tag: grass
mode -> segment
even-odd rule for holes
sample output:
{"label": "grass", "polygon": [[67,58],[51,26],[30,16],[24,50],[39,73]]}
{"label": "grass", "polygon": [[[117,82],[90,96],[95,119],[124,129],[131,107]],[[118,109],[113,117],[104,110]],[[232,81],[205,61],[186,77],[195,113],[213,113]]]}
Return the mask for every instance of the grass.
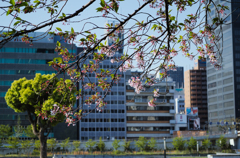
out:
{"label": "grass", "polygon": [[198,157],[186,156],[181,156],[179,157],[170,157],[173,158],[208,158],[206,156],[202,157],[203,156]]}
{"label": "grass", "polygon": [[[135,151],[131,152],[113,151],[105,151],[101,153],[100,151],[93,151],[93,153],[89,153],[88,151],[76,151],[70,152],[54,151],[54,154],[61,155],[117,155],[121,156],[128,155],[163,155],[163,150],[153,151],[144,152],[146,151],[141,152],[137,152]],[[196,157],[188,156],[183,156],[185,155],[189,155],[193,154],[196,155],[197,153],[198,152],[194,151],[191,152],[187,150],[182,151],[172,150],[168,150],[167,152],[167,156],[173,158],[206,158],[206,156],[204,157],[200,157],[194,156]],[[19,155],[15,154],[11,154],[9,155],[0,155],[0,157],[25,157],[29,155],[23,154]],[[39,156],[39,152],[35,152],[34,154],[30,154],[29,157],[37,157]],[[201,155],[204,154],[208,154],[206,151],[202,150],[198,153]],[[209,154],[217,153],[216,152],[216,150],[209,150]],[[48,152],[47,155],[48,157],[52,157],[53,156],[51,152]],[[175,156],[176,155],[184,155],[182,156]],[[171,156],[172,154],[173,156]]]}

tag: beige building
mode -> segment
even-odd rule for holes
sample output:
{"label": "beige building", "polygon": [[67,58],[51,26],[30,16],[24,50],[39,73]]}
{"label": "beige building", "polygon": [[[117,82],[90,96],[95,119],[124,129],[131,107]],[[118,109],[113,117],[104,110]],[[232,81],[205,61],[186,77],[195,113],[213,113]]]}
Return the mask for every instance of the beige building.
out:
{"label": "beige building", "polygon": [[206,61],[200,60],[195,60],[195,64],[193,69],[185,71],[184,76],[184,81],[185,89],[184,87],[185,99],[185,106],[186,108],[193,107],[198,107],[198,115],[200,119],[200,128],[203,129],[207,129],[207,125],[206,124],[208,120],[208,114],[207,95],[207,90],[206,71]]}

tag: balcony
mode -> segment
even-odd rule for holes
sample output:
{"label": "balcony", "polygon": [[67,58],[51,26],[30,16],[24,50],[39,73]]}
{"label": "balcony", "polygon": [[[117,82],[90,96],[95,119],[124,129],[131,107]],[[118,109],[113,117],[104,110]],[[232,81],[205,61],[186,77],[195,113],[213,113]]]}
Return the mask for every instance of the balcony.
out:
{"label": "balcony", "polygon": [[[127,123],[145,123],[143,124],[148,123],[170,123],[171,119],[170,121],[150,121],[152,120],[147,121],[143,121],[139,120],[140,121],[127,121]],[[173,120],[174,122],[176,121],[174,120]]]}
{"label": "balcony", "polygon": [[174,114],[175,113],[175,109],[173,109],[169,110],[170,115],[171,114]]}
{"label": "balcony", "polygon": [[174,120],[170,120],[170,124],[175,124],[177,122]]}
{"label": "balcony", "polygon": [[174,93],[176,91],[173,89],[169,89],[169,93]]}
{"label": "balcony", "polygon": [[169,134],[169,131],[127,131],[127,134]]}
{"label": "balcony", "polygon": [[163,110],[127,110],[127,113],[169,113],[169,111]]}

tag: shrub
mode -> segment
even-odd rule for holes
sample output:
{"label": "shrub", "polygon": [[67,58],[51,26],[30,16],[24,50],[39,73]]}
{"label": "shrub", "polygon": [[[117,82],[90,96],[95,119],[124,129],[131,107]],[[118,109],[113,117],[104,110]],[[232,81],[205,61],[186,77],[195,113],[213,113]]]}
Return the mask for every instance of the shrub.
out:
{"label": "shrub", "polygon": [[196,138],[195,140],[192,136],[189,141],[186,141],[186,143],[188,147],[189,150],[196,150],[197,144]]}
{"label": "shrub", "polygon": [[99,141],[97,144],[97,150],[101,151],[102,152],[105,148],[105,144],[103,140],[102,142],[102,136],[101,138],[100,136]]}
{"label": "shrub", "polygon": [[145,148],[147,144],[147,142],[146,138],[145,138],[142,136],[140,136],[138,140],[139,141],[135,141],[135,146],[139,148],[141,152],[144,151]]}
{"label": "shrub", "polygon": [[223,135],[222,134],[218,140],[217,138],[216,144],[221,150],[226,149],[227,149],[227,139],[223,137],[225,136]]}
{"label": "shrub", "polygon": [[150,150],[154,151],[152,150],[156,149],[156,139],[154,139],[153,137],[148,141],[148,145],[147,145],[150,149]]}
{"label": "shrub", "polygon": [[122,146],[124,147],[124,151],[131,151],[131,146],[130,148],[131,141],[128,141],[124,140],[124,144]]}
{"label": "shrub", "polygon": [[173,140],[172,144],[174,147],[174,149],[179,150],[184,150],[185,148],[185,143],[186,143],[183,139],[182,137],[175,137]]}
{"label": "shrub", "polygon": [[79,149],[81,142],[77,140],[75,141],[73,141],[74,150],[78,152],[79,152],[80,149]]}
{"label": "shrub", "polygon": [[212,143],[211,142],[208,138],[208,137],[202,141],[202,148],[206,150],[207,150],[207,154],[208,152],[209,147],[210,148]]}
{"label": "shrub", "polygon": [[91,140],[93,139],[89,139],[86,143],[85,145],[87,149],[88,147],[89,152],[91,152],[92,154],[93,148],[96,144],[96,142],[94,141]]}
{"label": "shrub", "polygon": [[121,147],[119,144],[120,140],[115,139],[112,144],[113,147],[115,151],[120,147]]}

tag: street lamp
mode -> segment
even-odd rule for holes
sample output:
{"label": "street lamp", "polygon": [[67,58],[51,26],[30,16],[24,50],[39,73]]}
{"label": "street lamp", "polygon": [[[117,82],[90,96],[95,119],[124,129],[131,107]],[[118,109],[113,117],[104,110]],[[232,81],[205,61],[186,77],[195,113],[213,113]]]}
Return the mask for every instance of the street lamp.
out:
{"label": "street lamp", "polygon": [[166,158],[166,140],[164,136],[164,158]]}

